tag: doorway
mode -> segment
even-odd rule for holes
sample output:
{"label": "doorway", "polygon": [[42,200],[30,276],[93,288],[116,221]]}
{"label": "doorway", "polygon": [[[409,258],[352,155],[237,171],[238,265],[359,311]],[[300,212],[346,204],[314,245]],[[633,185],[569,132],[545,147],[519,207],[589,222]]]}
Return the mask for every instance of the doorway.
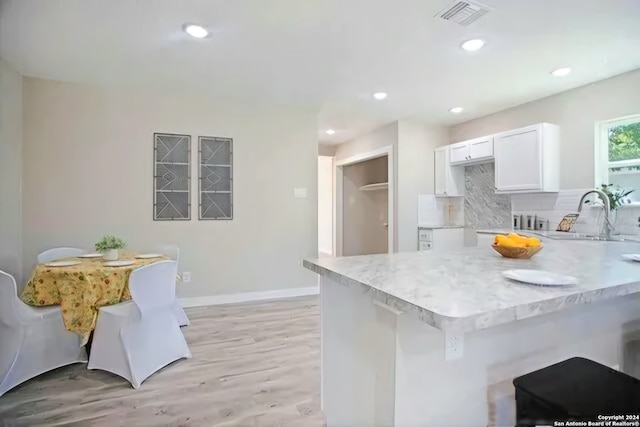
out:
{"label": "doorway", "polygon": [[394,222],[393,217],[394,207],[392,146],[384,148],[347,159],[336,162],[335,170],[336,174],[335,183],[336,190],[335,243],[334,253],[338,256],[347,256],[389,253],[393,252],[394,242]]}

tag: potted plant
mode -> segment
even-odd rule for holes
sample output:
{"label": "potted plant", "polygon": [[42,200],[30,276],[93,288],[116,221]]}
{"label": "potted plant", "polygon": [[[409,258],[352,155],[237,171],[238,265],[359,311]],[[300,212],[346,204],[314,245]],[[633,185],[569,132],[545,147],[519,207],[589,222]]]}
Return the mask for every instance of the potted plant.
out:
{"label": "potted plant", "polygon": [[[636,190],[628,190],[622,189],[618,187],[613,184],[602,184],[598,190],[600,190],[607,195],[610,205],[610,210],[613,214],[620,206],[631,203],[631,201],[628,196]],[[592,203],[592,200],[586,200],[586,203]]]}
{"label": "potted plant", "polygon": [[610,210],[614,211],[623,205],[631,203],[631,201],[628,196],[636,190],[628,190],[622,189],[611,184],[608,185],[604,184],[601,186],[601,190],[608,196],[610,203]]}
{"label": "potted plant", "polygon": [[103,253],[103,258],[108,261],[117,260],[118,258],[118,250],[126,247],[125,242],[121,239],[117,237],[110,235],[105,235],[95,244],[95,248],[97,252]]}
{"label": "potted plant", "polygon": [[[597,189],[602,191],[609,198],[610,211],[608,214],[611,228],[615,228],[617,221],[617,209],[624,205],[632,202],[628,196],[636,190],[626,190],[612,184],[603,184]],[[585,203],[596,204],[597,200],[586,200]]]}

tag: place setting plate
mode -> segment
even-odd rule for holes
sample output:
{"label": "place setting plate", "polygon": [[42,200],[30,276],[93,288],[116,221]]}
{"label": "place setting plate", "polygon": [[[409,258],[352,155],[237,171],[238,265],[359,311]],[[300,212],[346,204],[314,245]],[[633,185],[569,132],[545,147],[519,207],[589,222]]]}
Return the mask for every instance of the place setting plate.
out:
{"label": "place setting plate", "polygon": [[569,286],[578,284],[578,279],[572,276],[558,274],[553,272],[541,270],[521,269],[516,269],[512,270],[507,270],[502,273],[507,278],[518,282],[540,286]]}
{"label": "place setting plate", "polygon": [[81,262],[76,260],[68,260],[66,261],[56,261],[50,262],[45,264],[45,266],[50,267],[64,267],[73,266],[81,264]]}
{"label": "place setting plate", "polygon": [[114,261],[108,261],[104,263],[104,266],[111,267],[120,267],[129,266],[134,264],[134,260],[116,260]]}
{"label": "place setting plate", "polygon": [[626,254],[622,255],[622,258],[626,260],[640,262],[640,254]]}
{"label": "place setting plate", "polygon": [[140,259],[150,259],[159,258],[163,256],[162,254],[153,253],[150,253],[146,254],[139,254],[135,256],[135,258]]}
{"label": "place setting plate", "polygon": [[77,257],[80,258],[85,258],[89,259],[96,258],[102,258],[103,256],[103,254],[99,253],[90,253],[88,254],[84,254]]}

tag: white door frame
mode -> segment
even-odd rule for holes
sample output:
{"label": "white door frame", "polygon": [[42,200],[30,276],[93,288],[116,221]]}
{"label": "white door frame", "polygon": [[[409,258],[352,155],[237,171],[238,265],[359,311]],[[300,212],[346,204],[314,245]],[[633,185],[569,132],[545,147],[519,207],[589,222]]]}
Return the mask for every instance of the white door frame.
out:
{"label": "white door frame", "polygon": [[343,185],[344,171],[342,167],[385,156],[387,156],[388,161],[388,225],[387,229],[388,237],[388,253],[394,253],[395,227],[395,220],[394,213],[395,209],[393,147],[394,146],[390,145],[366,152],[344,159],[334,161],[334,233],[333,250],[334,256],[342,256],[343,248]]}
{"label": "white door frame", "polygon": [[[318,255],[322,254],[327,255],[334,256],[335,244],[335,186],[334,182],[335,176],[335,157],[327,155],[320,155],[319,153],[318,158],[319,159],[323,157],[330,159],[331,163],[330,176],[331,181],[330,186],[331,196],[331,208],[330,206],[331,211],[330,215],[331,227],[330,233],[331,237],[331,248],[326,249],[332,252],[329,254],[321,251],[320,245],[318,245]],[[320,201],[320,193],[318,193],[319,199]],[[320,240],[320,236],[318,236],[319,242]],[[320,206],[320,202],[318,205]],[[320,229],[318,226],[318,230]]]}

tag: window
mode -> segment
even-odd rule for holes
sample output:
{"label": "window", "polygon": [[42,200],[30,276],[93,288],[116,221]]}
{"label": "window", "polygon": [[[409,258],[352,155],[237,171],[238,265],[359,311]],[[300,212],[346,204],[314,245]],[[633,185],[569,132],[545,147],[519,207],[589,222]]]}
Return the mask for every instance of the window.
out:
{"label": "window", "polygon": [[599,166],[597,176],[597,184],[608,183],[624,189],[636,189],[630,196],[631,201],[640,203],[640,115],[636,115],[619,119],[603,122],[598,125],[599,137]]}

